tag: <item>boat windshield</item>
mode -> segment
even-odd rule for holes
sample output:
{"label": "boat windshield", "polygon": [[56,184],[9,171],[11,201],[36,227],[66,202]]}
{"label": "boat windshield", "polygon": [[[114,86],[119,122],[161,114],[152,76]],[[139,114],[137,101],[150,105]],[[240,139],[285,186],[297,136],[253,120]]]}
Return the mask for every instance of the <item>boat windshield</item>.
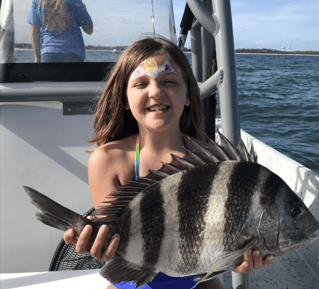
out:
{"label": "boat windshield", "polygon": [[52,63],[56,63],[73,62],[98,63],[115,62],[125,47],[140,37],[146,36],[159,35],[176,42],[176,36],[172,4],[172,0],[142,0],[136,1],[126,0],[15,0],[4,0],[1,5],[0,36],[1,45],[0,60],[2,64]]}

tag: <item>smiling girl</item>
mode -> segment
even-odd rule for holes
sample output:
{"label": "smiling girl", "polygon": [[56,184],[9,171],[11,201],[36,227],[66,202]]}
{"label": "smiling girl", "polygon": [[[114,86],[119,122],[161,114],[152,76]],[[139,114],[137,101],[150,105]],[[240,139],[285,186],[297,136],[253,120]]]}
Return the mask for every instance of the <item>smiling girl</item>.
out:
{"label": "smiling girl", "polygon": [[[205,140],[203,118],[199,90],[197,83],[187,59],[181,50],[174,44],[162,38],[147,38],[135,42],[127,48],[112,71],[106,88],[101,97],[97,107],[92,143],[98,145],[89,158],[88,169],[90,190],[95,209],[102,206],[107,196],[118,188],[139,176],[143,177],[147,175],[149,169],[157,170],[161,168],[161,162],[171,162],[171,153],[184,158],[186,149],[193,149],[185,142],[185,136],[191,137],[194,141],[199,143]],[[108,232],[107,226],[103,224],[92,246],[89,241],[93,229],[90,225],[84,229],[78,240],[75,239],[73,230],[65,231],[64,238],[67,244],[76,243],[77,251],[83,253],[90,252],[93,257],[106,262],[115,255],[120,236],[115,235],[108,248],[103,249],[103,244]],[[160,273],[151,281],[141,288],[162,288],[166,286],[170,288],[191,288],[196,284],[191,276],[180,278],[170,277]],[[236,268],[235,272],[246,273],[251,272],[253,268],[258,269],[263,265],[268,265],[272,261],[269,256],[263,261],[258,253],[246,252],[243,263]],[[217,278],[199,284],[197,288],[224,288],[219,279]],[[136,288],[127,283],[109,285],[108,289],[115,288]]]}

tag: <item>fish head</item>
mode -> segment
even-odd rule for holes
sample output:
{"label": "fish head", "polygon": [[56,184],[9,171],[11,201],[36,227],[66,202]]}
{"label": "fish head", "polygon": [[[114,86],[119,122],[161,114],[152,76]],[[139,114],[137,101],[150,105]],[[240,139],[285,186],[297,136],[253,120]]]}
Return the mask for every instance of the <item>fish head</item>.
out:
{"label": "fish head", "polygon": [[259,234],[263,239],[267,251],[274,255],[282,255],[287,252],[293,250],[310,243],[318,239],[319,222],[314,217],[298,195],[293,192],[290,188],[280,177],[276,176],[274,180],[261,197],[261,202],[264,203],[262,212],[260,218],[258,229]]}

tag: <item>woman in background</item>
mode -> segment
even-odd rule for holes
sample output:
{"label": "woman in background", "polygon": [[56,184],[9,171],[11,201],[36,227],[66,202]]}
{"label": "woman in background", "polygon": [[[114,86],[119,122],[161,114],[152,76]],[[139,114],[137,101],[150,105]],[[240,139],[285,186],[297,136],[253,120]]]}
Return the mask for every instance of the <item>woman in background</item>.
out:
{"label": "woman in background", "polygon": [[84,43],[80,27],[82,27],[83,31],[90,35],[93,33],[93,25],[92,20],[82,0],[33,0],[31,6],[27,21],[28,24],[31,24],[31,42],[34,52],[35,58],[35,62],[83,62],[85,58],[85,52]]}

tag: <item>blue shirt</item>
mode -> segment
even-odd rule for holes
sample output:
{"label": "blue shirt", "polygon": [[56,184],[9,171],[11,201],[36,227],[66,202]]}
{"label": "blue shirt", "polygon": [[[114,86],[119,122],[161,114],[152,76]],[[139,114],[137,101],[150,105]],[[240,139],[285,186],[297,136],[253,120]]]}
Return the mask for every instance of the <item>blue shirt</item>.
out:
{"label": "blue shirt", "polygon": [[83,4],[82,0],[65,0],[63,1],[67,6],[69,13],[70,20],[67,27],[59,32],[48,31],[44,26],[45,16],[47,18],[48,12],[38,6],[39,0],[33,0],[30,9],[27,21],[28,24],[41,26],[40,36],[41,40],[41,54],[48,53],[73,53],[81,57],[85,58],[85,52],[84,43],[80,26],[85,26],[91,24],[92,20],[86,9],[85,5]]}

